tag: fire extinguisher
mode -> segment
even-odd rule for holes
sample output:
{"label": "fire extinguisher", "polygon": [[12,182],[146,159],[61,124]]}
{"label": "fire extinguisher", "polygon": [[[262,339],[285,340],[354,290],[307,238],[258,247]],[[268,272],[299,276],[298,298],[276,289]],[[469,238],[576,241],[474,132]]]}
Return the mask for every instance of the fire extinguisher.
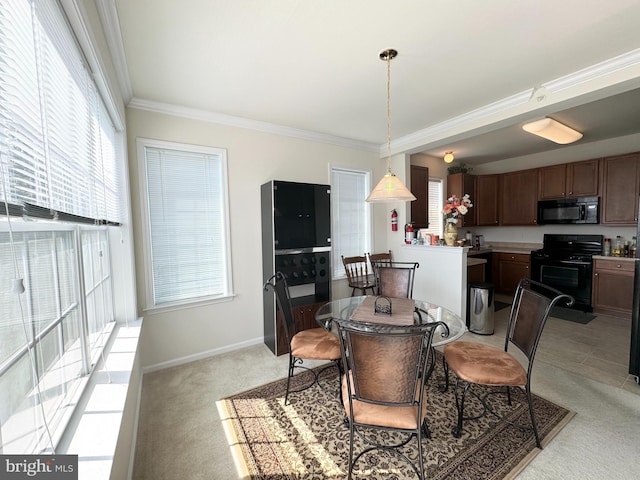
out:
{"label": "fire extinguisher", "polygon": [[391,230],[395,232],[396,231],[398,230],[398,215],[396,210],[394,208],[391,212]]}
{"label": "fire extinguisher", "polygon": [[411,244],[413,243],[414,233],[414,229],[413,225],[409,223],[405,225],[405,244]]}

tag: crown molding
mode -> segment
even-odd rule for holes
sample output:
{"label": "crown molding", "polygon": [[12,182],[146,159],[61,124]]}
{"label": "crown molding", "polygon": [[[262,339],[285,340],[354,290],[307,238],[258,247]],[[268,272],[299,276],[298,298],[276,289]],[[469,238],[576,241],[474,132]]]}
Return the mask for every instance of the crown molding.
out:
{"label": "crown molding", "polygon": [[252,130],[264,133],[294,138],[361,150],[377,152],[380,145],[367,142],[336,136],[300,129],[293,128],[266,122],[212,112],[205,110],[186,107],[142,99],[133,97],[127,107],[136,109],[191,119],[205,122]]}
{"label": "crown molding", "polygon": [[[547,107],[557,101],[566,100],[571,97],[569,90],[575,90],[575,96],[579,95],[590,84],[611,77],[609,86],[622,83],[632,78],[640,78],[640,74],[633,71],[640,68],[640,49],[636,49],[578,71],[524,91],[437,124],[396,139],[391,144],[393,154],[404,152],[418,151],[428,144],[471,130],[534,110],[543,105]],[[563,91],[565,95],[557,95],[555,99],[553,95]],[[600,86],[593,91],[604,87]]]}
{"label": "crown molding", "polygon": [[133,92],[128,69],[125,52],[115,0],[96,0],[96,5],[109,51],[110,51],[115,71],[123,99],[125,105],[129,103],[133,97]]}

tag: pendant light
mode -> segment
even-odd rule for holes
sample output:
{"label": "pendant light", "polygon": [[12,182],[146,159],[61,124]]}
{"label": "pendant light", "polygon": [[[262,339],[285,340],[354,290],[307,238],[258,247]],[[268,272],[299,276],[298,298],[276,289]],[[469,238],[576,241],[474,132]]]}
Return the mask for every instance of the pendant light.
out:
{"label": "pendant light", "polygon": [[390,61],[397,56],[398,52],[393,49],[387,49],[379,54],[380,59],[387,62],[387,163],[388,169],[386,174],[378,183],[366,200],[371,203],[383,203],[401,201],[407,202],[416,200],[416,198],[395,174],[391,170],[391,148],[390,125]]}

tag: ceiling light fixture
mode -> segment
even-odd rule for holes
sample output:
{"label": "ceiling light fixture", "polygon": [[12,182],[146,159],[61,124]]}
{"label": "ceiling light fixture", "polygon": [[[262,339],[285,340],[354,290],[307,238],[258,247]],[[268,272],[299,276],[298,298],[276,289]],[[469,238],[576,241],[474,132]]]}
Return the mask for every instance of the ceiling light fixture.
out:
{"label": "ceiling light fixture", "polygon": [[450,152],[446,152],[443,158],[445,163],[452,163],[454,159],[454,157],[453,152],[449,151]]}
{"label": "ceiling light fixture", "polygon": [[547,117],[543,119],[522,125],[523,130],[542,137],[559,144],[567,144],[572,143],[582,138],[583,134],[565,125]]}
{"label": "ceiling light fixture", "polygon": [[390,124],[390,61],[397,56],[398,52],[393,49],[388,49],[383,51],[379,55],[380,59],[387,62],[387,165],[388,169],[386,174],[378,183],[366,200],[371,203],[380,203],[400,201],[414,201],[416,198],[395,174],[391,170],[391,147]]}

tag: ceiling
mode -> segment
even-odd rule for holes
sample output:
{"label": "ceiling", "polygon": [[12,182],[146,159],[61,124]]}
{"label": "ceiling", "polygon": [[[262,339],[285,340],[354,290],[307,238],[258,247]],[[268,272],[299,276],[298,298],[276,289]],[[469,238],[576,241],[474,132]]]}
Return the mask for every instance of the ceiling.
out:
{"label": "ceiling", "polygon": [[566,148],[522,131],[521,124],[549,116],[584,133],[581,144],[640,133],[640,3],[636,0],[542,0],[432,1],[332,0],[314,1],[284,0],[107,0],[117,21],[107,30],[108,42],[119,67],[121,85],[136,104],[173,106],[216,114],[216,121],[249,126],[271,125],[331,141],[349,141],[358,147],[386,150],[387,68],[377,55],[386,48],[395,48],[400,54],[391,63],[391,135],[393,152],[423,153],[437,157],[453,150],[457,160],[471,165]]}

